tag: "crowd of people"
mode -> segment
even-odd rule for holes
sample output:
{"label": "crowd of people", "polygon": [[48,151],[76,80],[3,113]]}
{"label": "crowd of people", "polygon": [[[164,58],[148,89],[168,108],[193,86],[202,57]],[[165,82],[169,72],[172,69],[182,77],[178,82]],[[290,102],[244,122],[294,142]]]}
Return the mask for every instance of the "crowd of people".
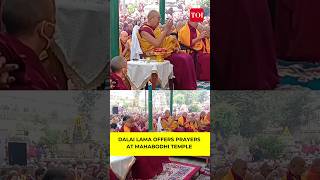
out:
{"label": "crowd of people", "polygon": [[72,180],[76,179],[81,180],[88,179],[94,179],[105,180],[110,178],[107,175],[108,166],[102,162],[91,161],[79,160],[67,160],[55,160],[41,161],[35,164],[30,164],[26,167],[22,166],[13,166],[1,167],[0,172],[0,179],[7,180],[48,180],[57,179]]}
{"label": "crowd of people", "polygon": [[307,164],[305,160],[301,157],[296,156],[292,158],[288,164],[282,164],[278,160],[268,161],[257,163],[248,163],[247,161],[240,159],[236,159],[230,166],[226,167],[221,167],[213,172],[211,172],[214,179],[221,180],[266,180],[316,180],[320,179],[320,158],[314,158],[311,164]]}
{"label": "crowd of people", "polygon": [[[210,112],[203,111],[199,113],[190,113],[184,112],[171,115],[169,110],[167,110],[163,113],[157,113],[153,114],[153,131],[157,131],[160,132],[164,131],[169,132],[210,132]],[[111,115],[111,121],[110,123],[111,131],[116,132],[147,132],[149,126],[148,117],[140,113],[130,113],[130,115],[125,114],[115,114]]]}
{"label": "crowd of people", "polygon": [[52,146],[32,142],[28,144],[26,155],[26,165],[9,165],[9,159],[8,147],[5,147],[6,158],[0,168],[0,180],[26,180],[59,179],[73,180],[76,179],[102,179],[100,180],[108,179],[107,172],[108,168],[108,164],[106,164],[107,153],[108,153],[107,149],[95,143],[91,143],[90,145],[86,144],[80,147],[88,146],[89,151],[82,151],[78,145],[76,151],[64,148],[62,150],[57,147],[49,148]]}
{"label": "crowd of people", "polygon": [[[113,59],[117,62],[111,63],[111,83],[114,84],[113,89],[120,90],[130,89],[131,87],[127,85],[124,82],[128,81],[126,61],[150,57],[150,54],[160,49],[166,52],[164,56],[174,67],[174,74],[175,78],[173,82],[175,89],[192,90],[197,88],[197,81],[210,81],[210,16],[205,16],[203,23],[190,21],[188,17],[189,9],[187,8],[182,8],[179,16],[174,15],[172,8],[167,11],[166,24],[160,24],[160,13],[155,10],[150,10],[147,15],[143,10],[143,5],[138,9],[142,9],[132,14],[121,14],[120,17],[119,57]],[[156,79],[158,77],[152,77]]]}

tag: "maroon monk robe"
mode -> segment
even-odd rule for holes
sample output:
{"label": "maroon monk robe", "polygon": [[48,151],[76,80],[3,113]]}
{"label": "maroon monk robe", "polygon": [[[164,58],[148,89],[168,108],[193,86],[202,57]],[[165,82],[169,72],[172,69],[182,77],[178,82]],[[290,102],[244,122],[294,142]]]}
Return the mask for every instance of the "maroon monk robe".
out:
{"label": "maroon monk robe", "polygon": [[[184,53],[172,53],[169,57],[165,58],[175,67],[173,69],[175,78],[174,81],[174,89],[179,90],[195,90],[197,87],[196,77],[196,73],[192,56],[188,54]],[[142,26],[139,30],[140,36],[142,31],[149,33],[149,34],[155,38],[155,36],[152,30],[156,29],[151,27],[145,24],[147,27]]]}
{"label": "maroon monk robe", "polygon": [[301,180],[302,179],[301,176],[298,175],[298,176],[293,175],[289,170],[287,173],[287,180]]}
{"label": "maroon monk robe", "polygon": [[316,62],[320,62],[320,23],[318,22],[320,18],[320,13],[319,9],[320,5],[320,0],[277,0],[277,6],[276,25],[277,49],[278,57],[283,59],[305,61]]}
{"label": "maroon monk robe", "polygon": [[109,172],[109,179],[112,180],[118,180],[117,176],[115,174],[111,169],[110,167]]}
{"label": "maroon monk robe", "polygon": [[[196,57],[194,56],[197,55],[196,70],[196,72],[197,80],[204,81],[210,81],[210,54],[209,53],[205,53],[201,51],[197,52],[199,53],[193,54],[192,53],[192,57]],[[189,25],[190,33],[190,44],[192,44],[192,40],[196,38],[197,38],[197,33],[196,28],[195,28],[188,24]],[[206,41],[204,40],[203,39],[204,45],[206,45]],[[205,46],[202,48],[205,49]]]}
{"label": "maroon monk robe", "polygon": [[222,1],[215,1],[213,12],[215,18],[213,22],[214,33],[213,44],[215,53],[213,63],[213,77],[214,89],[239,90],[261,90],[274,89],[277,85],[279,78],[276,65],[276,58],[272,30],[271,20],[267,0],[224,0]]}
{"label": "maroon monk robe", "polygon": [[234,178],[234,180],[245,180],[243,178],[239,176],[231,169],[231,172]]}
{"label": "maroon monk robe", "polygon": [[2,20],[3,15],[2,17],[3,7],[2,9],[3,5],[3,0],[0,0],[0,32],[3,32],[4,28]]}
{"label": "maroon monk robe", "polygon": [[[130,132],[142,132],[136,127],[134,126],[130,128]],[[120,128],[119,132],[124,132],[124,125]]]}
{"label": "maroon monk robe", "polygon": [[41,63],[39,58],[34,51],[25,45],[16,38],[4,33],[0,33],[0,45],[1,53],[6,57],[7,63],[18,64],[19,66],[18,70],[12,72],[10,75],[15,77],[16,81],[10,85],[10,90],[58,90],[58,84],[48,73],[44,68]]}
{"label": "maroon monk robe", "polygon": [[132,168],[132,177],[135,179],[151,179],[157,175],[159,175],[163,170],[163,163],[168,163],[170,162],[169,157],[160,157],[162,156],[154,157],[153,156],[145,157],[135,156],[136,160]]}
{"label": "maroon monk robe", "polygon": [[110,77],[112,85],[113,86],[115,86],[111,89],[116,90],[129,90],[125,84],[121,77],[120,77],[116,74],[115,73],[111,73]]}

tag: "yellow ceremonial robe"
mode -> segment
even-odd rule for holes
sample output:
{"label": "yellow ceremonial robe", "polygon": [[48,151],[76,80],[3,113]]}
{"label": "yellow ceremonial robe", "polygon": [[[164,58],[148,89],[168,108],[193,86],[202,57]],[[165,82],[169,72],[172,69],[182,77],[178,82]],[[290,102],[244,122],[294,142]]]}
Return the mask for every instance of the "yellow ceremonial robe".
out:
{"label": "yellow ceremonial robe", "polygon": [[183,126],[184,127],[186,122],[188,121],[183,119],[185,118],[183,118],[182,116],[178,118],[178,122],[179,126]]}
{"label": "yellow ceremonial robe", "polygon": [[221,179],[224,180],[235,180],[235,179],[230,169],[227,174]]}
{"label": "yellow ceremonial robe", "polygon": [[204,118],[200,119],[200,123],[203,125],[209,125],[210,123],[210,121],[208,117],[206,115]]}
{"label": "yellow ceremonial robe", "polygon": [[131,132],[131,128],[126,125],[124,125],[124,132]]}
{"label": "yellow ceremonial robe", "polygon": [[161,121],[162,128],[166,130],[166,131],[170,131],[170,132],[177,128],[178,126],[176,122],[170,117],[168,119],[162,118]]}
{"label": "yellow ceremonial robe", "polygon": [[[169,54],[174,52],[177,48],[180,48],[178,40],[173,36],[166,36],[161,45],[161,48],[166,48],[166,49]],[[156,48],[149,42],[145,39],[146,38],[141,37],[140,33],[138,31],[137,35],[140,45],[141,48],[144,53],[149,52],[154,50]],[[140,28],[147,28],[153,31],[155,38],[158,39],[162,33],[160,28],[158,27],[154,30],[150,27],[146,25],[144,25]]]}
{"label": "yellow ceremonial robe", "polygon": [[[287,175],[286,175],[282,177],[281,180],[288,180]],[[301,180],[307,180],[306,176],[304,175],[302,175],[301,178]]]}
{"label": "yellow ceremonial robe", "polygon": [[[128,39],[128,41],[129,45],[130,45],[128,50],[126,52],[124,56],[124,57],[128,62],[130,59],[130,53],[131,39]],[[119,41],[119,54],[123,54],[122,53],[124,50],[122,46],[122,43],[120,39]]]}
{"label": "yellow ceremonial robe", "polygon": [[[205,49],[205,45],[203,41],[201,40],[197,42],[192,46],[191,45],[190,32],[191,34],[190,29],[188,23],[186,23],[180,30],[178,34],[178,38],[179,42],[185,45],[186,46],[190,47],[195,50],[200,51],[206,51]],[[201,35],[200,34],[199,30],[196,30],[197,34],[197,37]]]}
{"label": "yellow ceremonial robe", "polygon": [[199,127],[197,122],[193,121],[195,122],[188,122],[185,126],[185,128],[187,128],[191,129],[195,132],[197,132]]}

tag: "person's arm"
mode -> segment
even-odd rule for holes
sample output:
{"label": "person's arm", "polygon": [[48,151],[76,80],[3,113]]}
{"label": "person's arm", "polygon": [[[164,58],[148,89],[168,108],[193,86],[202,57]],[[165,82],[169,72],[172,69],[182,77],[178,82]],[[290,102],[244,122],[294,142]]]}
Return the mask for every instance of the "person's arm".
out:
{"label": "person's arm", "polygon": [[121,55],[122,55],[124,58],[126,54],[129,49],[129,44],[130,43],[126,42],[125,48]]}
{"label": "person's arm", "polygon": [[167,32],[163,31],[160,36],[159,39],[157,39],[150,35],[149,33],[142,31],[141,34],[142,37],[144,38],[155,47],[158,48],[160,47],[163,41],[167,34]]}
{"label": "person's arm", "polygon": [[200,41],[204,38],[206,37],[206,32],[204,31],[200,34],[201,35],[196,37],[198,38],[193,39],[191,43],[191,47],[195,45],[196,43]]}
{"label": "person's arm", "polygon": [[153,37],[153,36],[146,32],[142,31],[141,33],[141,37],[145,38],[145,39],[155,47],[158,48],[160,47],[164,39],[167,35],[168,33],[171,29],[173,24],[172,20],[169,20],[166,24],[164,29],[161,33],[160,37],[157,39]]}
{"label": "person's arm", "polygon": [[15,79],[14,77],[9,75],[9,71],[10,72],[14,70],[18,69],[18,65],[16,64],[6,64],[6,58],[3,56],[2,55],[0,51],[0,89],[7,89],[11,86],[9,85],[15,81]]}

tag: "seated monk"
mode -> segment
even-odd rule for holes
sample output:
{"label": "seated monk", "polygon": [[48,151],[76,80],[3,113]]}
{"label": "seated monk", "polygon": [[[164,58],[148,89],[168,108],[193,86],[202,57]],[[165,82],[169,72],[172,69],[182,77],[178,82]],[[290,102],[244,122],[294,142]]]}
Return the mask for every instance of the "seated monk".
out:
{"label": "seated monk", "polygon": [[123,123],[124,123],[122,127],[120,128],[119,132],[141,132],[141,129],[138,128],[135,123],[134,119],[130,116],[124,116],[123,119]]}
{"label": "seated monk", "polygon": [[182,116],[181,115],[178,119],[178,124],[180,127],[184,127],[186,125],[187,121],[187,114],[188,113],[184,112],[183,111]]}
{"label": "seated monk", "polygon": [[179,53],[176,51],[180,49],[179,44],[177,40],[174,36],[167,36],[171,33],[172,27],[172,20],[169,20],[164,27],[162,31],[159,26],[160,18],[160,13],[152,9],[147,16],[147,22],[141,26],[139,30],[138,37],[140,44],[142,50],[144,54],[154,51],[155,48],[165,48],[170,56],[164,58],[169,60],[172,65],[173,63],[174,69],[174,77],[175,75],[174,83],[175,89],[182,90],[193,90],[197,88],[196,79],[195,69],[194,64],[192,57],[188,54],[184,53]]}
{"label": "seated monk", "polygon": [[178,34],[179,42],[184,45],[191,48],[190,54],[196,59],[196,67],[197,79],[199,80],[206,81],[210,81],[210,35],[209,33],[208,35],[206,30],[201,29],[201,32],[197,29],[199,24],[197,23],[199,22],[193,22],[189,21],[181,28]]}
{"label": "seated monk", "polygon": [[206,113],[203,110],[200,114],[199,121],[199,131],[203,131],[210,132],[210,116],[208,117]]}
{"label": "seated monk", "polygon": [[246,178],[247,172],[247,163],[245,161],[238,159],[234,161],[231,168],[227,173],[222,179],[223,180],[244,180]]}
{"label": "seated monk", "polygon": [[186,130],[186,126],[188,122],[187,118],[188,114],[185,112],[181,113],[183,114],[178,118],[178,126],[179,126],[176,130],[176,131],[181,132],[185,132]]}
{"label": "seated monk", "polygon": [[126,67],[127,69],[126,61],[120,56],[115,56],[111,61],[111,75],[110,73],[111,89],[114,90],[130,90],[131,87],[130,87],[125,74],[126,74]]}
{"label": "seated monk", "polygon": [[185,128],[186,132],[198,132],[200,127],[199,128],[199,123],[195,118],[191,118],[190,121],[189,119],[185,125]]}
{"label": "seated monk", "polygon": [[126,31],[122,31],[120,34],[119,45],[119,51],[121,52],[119,52],[122,57],[124,57],[125,60],[129,61],[130,59],[130,45],[131,43],[129,37],[128,38],[128,33]]}
{"label": "seated monk", "polygon": [[291,161],[288,168],[288,171],[284,177],[282,177],[282,180],[304,180],[306,179],[304,175],[305,169],[306,171],[305,166],[306,165],[305,160],[300,157],[294,157]]}
{"label": "seated monk", "polygon": [[10,76],[14,76],[15,80],[7,89],[16,90],[56,90],[60,89],[57,81],[44,67],[40,60],[40,55],[49,48],[52,41],[55,30],[55,10],[53,0],[11,0],[5,2],[3,6],[3,23],[6,28],[6,33],[0,33],[0,47],[2,55],[6,60],[6,63],[11,64],[17,64],[19,68],[14,71],[10,72]]}
{"label": "seated monk", "polygon": [[174,130],[178,127],[178,125],[176,121],[174,121],[170,115],[170,111],[168,110],[165,111],[165,116],[161,118],[161,122],[162,128],[166,131],[172,132]]}
{"label": "seated monk", "polygon": [[320,178],[320,160],[319,158],[315,158],[317,159],[314,159],[310,168],[310,169],[307,174],[307,180],[319,180]]}

